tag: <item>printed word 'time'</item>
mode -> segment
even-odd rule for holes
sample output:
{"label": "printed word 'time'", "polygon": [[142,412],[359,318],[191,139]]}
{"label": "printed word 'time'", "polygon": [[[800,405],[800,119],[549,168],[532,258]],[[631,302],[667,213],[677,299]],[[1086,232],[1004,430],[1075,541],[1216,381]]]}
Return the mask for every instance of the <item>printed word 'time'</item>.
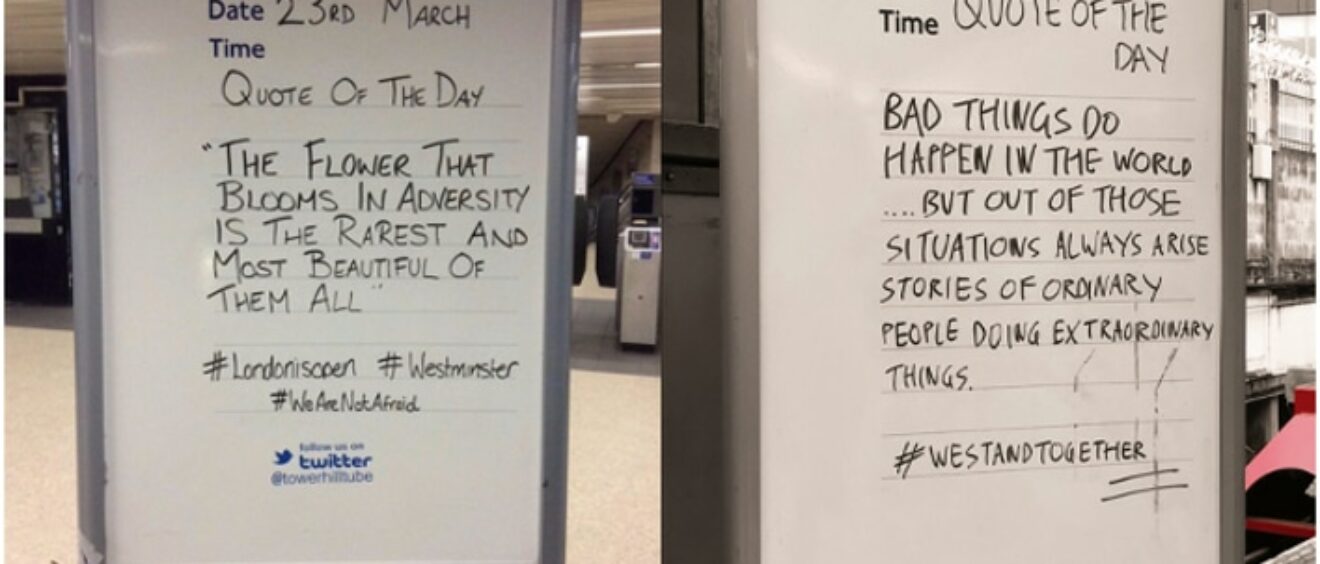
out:
{"label": "printed word 'time'", "polygon": [[879,9],[878,12],[881,18],[881,31],[885,33],[902,34],[933,35],[939,35],[939,22],[933,17],[926,17],[906,15],[895,9]]}

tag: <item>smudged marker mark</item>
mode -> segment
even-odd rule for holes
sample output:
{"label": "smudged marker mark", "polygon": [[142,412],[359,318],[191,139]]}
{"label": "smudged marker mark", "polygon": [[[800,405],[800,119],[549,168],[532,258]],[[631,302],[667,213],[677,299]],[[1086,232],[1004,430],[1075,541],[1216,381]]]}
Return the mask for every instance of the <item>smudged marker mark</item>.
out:
{"label": "smudged marker mark", "polygon": [[1074,374],[1073,390],[1076,394],[1079,388],[1079,382],[1081,373],[1093,358],[1097,349],[1093,348]]}
{"label": "smudged marker mark", "polygon": [[1148,477],[1153,477],[1160,474],[1178,473],[1180,469],[1174,468],[1167,468],[1153,471],[1146,471],[1134,474],[1119,477],[1109,481],[1108,485],[1115,485],[1132,480]]}
{"label": "smudged marker mark", "polygon": [[[1160,390],[1163,382],[1170,368],[1181,347],[1174,347],[1167,358],[1166,363],[1157,382],[1154,392],[1154,442],[1153,446],[1154,454],[1153,461],[1154,473],[1152,474],[1154,478],[1154,483],[1156,487],[1160,486],[1159,476],[1160,472],[1159,465],[1159,448]],[[1153,502],[1156,513],[1159,513],[1160,503],[1158,489],[1155,493]]]}
{"label": "smudged marker mark", "polygon": [[1189,487],[1189,484],[1183,483],[1172,484],[1142,488],[1123,492],[1101,498],[1101,502],[1108,502],[1128,497],[1145,493],[1151,493],[1171,489],[1185,489]]}
{"label": "smudged marker mark", "polygon": [[[1134,377],[1136,390],[1140,391],[1141,386],[1140,383],[1141,379],[1140,362],[1139,343],[1140,339],[1133,339],[1132,343],[1133,347]],[[1139,303],[1135,301],[1133,303],[1133,310],[1134,318],[1138,318]]]}
{"label": "smudged marker mark", "polygon": [[1166,364],[1161,373],[1156,385],[1155,392],[1156,401],[1158,402],[1159,390],[1171,366],[1179,351],[1180,347],[1175,347],[1170,353],[1166,361]]}

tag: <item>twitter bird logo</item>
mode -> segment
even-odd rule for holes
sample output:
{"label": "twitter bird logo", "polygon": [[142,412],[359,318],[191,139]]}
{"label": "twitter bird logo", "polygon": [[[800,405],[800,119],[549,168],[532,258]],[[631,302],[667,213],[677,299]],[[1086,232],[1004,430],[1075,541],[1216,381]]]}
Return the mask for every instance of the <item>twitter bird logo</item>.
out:
{"label": "twitter bird logo", "polygon": [[281,451],[277,451],[275,454],[276,458],[274,462],[277,465],[284,465],[291,461],[293,457],[293,453],[288,449]]}

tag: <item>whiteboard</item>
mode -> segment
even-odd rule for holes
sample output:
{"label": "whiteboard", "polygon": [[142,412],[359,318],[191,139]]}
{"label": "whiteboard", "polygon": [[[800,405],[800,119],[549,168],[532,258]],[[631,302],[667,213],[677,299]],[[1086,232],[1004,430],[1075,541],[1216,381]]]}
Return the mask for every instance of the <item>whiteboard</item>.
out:
{"label": "whiteboard", "polygon": [[1211,562],[1219,559],[1221,272],[1221,236],[1221,166],[1224,5],[1206,2],[874,2],[761,0],[755,22],[759,203],[759,549],[762,562]]}
{"label": "whiteboard", "polygon": [[546,304],[559,286],[560,217],[569,195],[563,116],[573,111],[551,70],[568,50],[554,45],[564,12],[560,3],[513,0],[475,3],[246,1],[171,2],[112,0],[94,5],[95,85],[101,207],[99,239],[104,398],[105,556],[109,562],[541,562],[544,531],[560,526],[543,496],[563,486],[542,464],[564,445],[545,424],[563,415],[545,390],[558,378],[567,335],[545,330],[563,312]]}

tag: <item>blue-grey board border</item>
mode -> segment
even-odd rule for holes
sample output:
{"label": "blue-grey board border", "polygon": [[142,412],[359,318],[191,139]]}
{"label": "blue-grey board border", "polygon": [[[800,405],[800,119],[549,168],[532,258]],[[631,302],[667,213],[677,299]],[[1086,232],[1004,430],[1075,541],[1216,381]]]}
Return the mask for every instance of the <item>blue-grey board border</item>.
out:
{"label": "blue-grey board border", "polygon": [[541,546],[541,562],[545,564],[561,564],[565,557],[567,461],[572,284],[573,189],[576,170],[577,103],[580,32],[580,0],[555,0],[551,81],[547,200],[546,281],[544,342],[543,443]]}
{"label": "blue-grey board border", "polygon": [[100,230],[100,201],[97,135],[94,5],[93,0],[68,0],[66,14],[66,35],[68,59],[67,77],[70,141],[72,240],[74,307],[78,484],[78,518],[80,541],[80,562],[94,564],[97,556],[107,554],[105,485],[107,478],[104,445],[103,353]]}
{"label": "blue-grey board border", "polygon": [[[107,469],[105,455],[100,198],[96,87],[95,0],[68,0],[66,20],[70,133],[71,195],[72,199],[78,491],[79,560],[87,564],[107,553],[106,500]],[[550,80],[547,192],[545,325],[543,335],[543,446],[539,561],[545,564],[562,564],[565,556],[569,356],[570,352],[572,195],[577,110],[580,0],[555,0],[552,27],[552,56]]]}
{"label": "blue-grey board border", "polygon": [[1222,292],[1220,354],[1220,561],[1225,564],[1242,562],[1245,554],[1245,451],[1245,327],[1246,165],[1247,50],[1246,41],[1247,19],[1245,0],[1225,0],[1223,53],[1221,218],[1222,264]]}

